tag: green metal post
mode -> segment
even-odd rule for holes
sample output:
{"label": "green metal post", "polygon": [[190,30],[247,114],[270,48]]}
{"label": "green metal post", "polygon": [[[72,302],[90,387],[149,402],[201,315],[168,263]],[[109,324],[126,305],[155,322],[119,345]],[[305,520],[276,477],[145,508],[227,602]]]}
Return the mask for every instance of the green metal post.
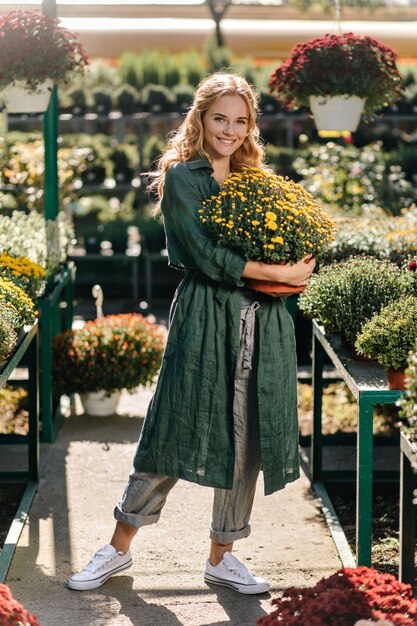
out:
{"label": "green metal post", "polygon": [[400,550],[399,581],[414,585],[414,559],[416,540],[416,516],[415,505],[413,502],[416,483],[416,477],[410,462],[405,454],[401,451],[401,467],[400,490]]}
{"label": "green metal post", "polygon": [[28,442],[28,469],[29,479],[35,483],[39,482],[39,415],[38,360],[38,341],[39,333],[35,334],[28,349],[28,389],[29,419]]}
{"label": "green metal post", "polygon": [[371,567],[372,520],[372,496],[373,464],[373,404],[371,399],[359,397],[358,404],[358,417],[357,466],[357,488],[356,529],[356,564]]}
{"label": "green metal post", "polygon": [[[57,216],[59,207],[58,186],[58,168],[57,164],[58,146],[58,113],[57,90],[56,86],[54,86],[49,106],[44,116],[44,136],[45,158],[44,204],[44,210],[46,219],[54,220]],[[56,4],[56,0],[43,0],[42,7],[42,12],[46,15],[53,17],[57,17]]]}
{"label": "green metal post", "polygon": [[64,324],[64,331],[72,328],[73,319],[74,311],[74,304],[73,306],[74,298],[74,289],[75,271],[75,267],[71,267],[70,270],[71,274],[70,278],[67,283],[65,289],[65,300],[66,306]]}
{"label": "green metal post", "polygon": [[50,442],[54,441],[53,416],[52,379],[52,317],[51,304],[48,297],[42,302],[41,313],[41,355],[42,359],[41,366],[41,400],[42,422],[42,440]]}
{"label": "green metal post", "polygon": [[323,383],[324,349],[313,332],[312,370],[313,398],[313,423],[311,441],[311,480],[314,482],[321,479],[322,465],[322,446],[323,442],[322,427],[322,403]]}

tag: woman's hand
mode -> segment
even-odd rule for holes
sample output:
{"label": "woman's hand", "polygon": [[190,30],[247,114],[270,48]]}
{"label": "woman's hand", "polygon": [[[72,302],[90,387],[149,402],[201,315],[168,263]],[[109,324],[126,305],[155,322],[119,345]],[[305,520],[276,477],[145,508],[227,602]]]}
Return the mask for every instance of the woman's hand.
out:
{"label": "woman's hand", "polygon": [[293,265],[288,264],[282,265],[274,265],[270,268],[276,271],[277,277],[270,279],[276,281],[285,283],[292,286],[297,286],[306,285],[314,269],[317,260],[312,255],[308,255]]}

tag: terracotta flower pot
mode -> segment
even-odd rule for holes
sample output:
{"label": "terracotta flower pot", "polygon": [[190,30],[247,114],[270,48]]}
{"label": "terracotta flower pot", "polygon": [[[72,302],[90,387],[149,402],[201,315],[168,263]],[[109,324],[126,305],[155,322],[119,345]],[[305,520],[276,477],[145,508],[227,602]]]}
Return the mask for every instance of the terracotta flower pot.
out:
{"label": "terracotta flower pot", "polygon": [[386,372],[388,383],[388,389],[393,390],[406,390],[405,383],[405,370],[396,370],[393,368],[387,368]]}
{"label": "terracotta flower pot", "polygon": [[[272,296],[281,297],[287,297],[291,295],[300,293],[304,291],[307,285],[293,286],[286,283],[271,281],[265,281],[253,279],[246,280],[246,285],[251,289],[265,293]],[[280,265],[285,265],[287,261],[282,261],[277,264]],[[305,261],[303,262],[307,263],[310,261]]]}
{"label": "terracotta flower pot", "polygon": [[306,285],[296,286],[292,286],[288,284],[271,281],[261,281],[253,279],[254,280],[247,280],[246,285],[251,289],[265,293],[272,296],[282,297],[286,297],[295,294],[303,292],[305,289]]}

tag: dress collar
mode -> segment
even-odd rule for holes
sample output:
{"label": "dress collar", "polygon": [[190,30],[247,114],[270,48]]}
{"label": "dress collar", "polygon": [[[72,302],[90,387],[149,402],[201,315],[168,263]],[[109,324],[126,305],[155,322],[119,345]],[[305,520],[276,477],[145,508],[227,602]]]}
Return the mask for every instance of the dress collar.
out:
{"label": "dress collar", "polygon": [[190,169],[194,170],[195,169],[199,169],[206,168],[213,169],[212,166],[209,161],[205,158],[201,156],[197,155],[191,159],[187,162]]}

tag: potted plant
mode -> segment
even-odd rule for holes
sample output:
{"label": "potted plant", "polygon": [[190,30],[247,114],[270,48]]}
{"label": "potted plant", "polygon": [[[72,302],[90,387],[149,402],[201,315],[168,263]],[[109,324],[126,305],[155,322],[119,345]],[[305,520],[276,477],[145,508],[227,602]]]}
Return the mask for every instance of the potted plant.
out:
{"label": "potted plant", "polygon": [[23,326],[32,324],[36,318],[35,305],[33,301],[26,293],[23,289],[7,278],[0,275],[0,303],[5,303],[10,312],[11,319],[13,320],[13,326],[16,330],[20,330]]}
{"label": "potted plant", "polygon": [[[152,383],[159,369],[164,345],[164,333],[158,326],[147,321],[142,315],[135,313],[105,316],[88,322],[80,329],[65,331],[53,339],[53,357],[54,389],[58,395],[79,393],[88,414],[105,414],[106,397],[113,396],[114,403],[108,414],[115,414],[118,397],[122,389],[133,390],[139,386]],[[99,398],[93,397],[95,404],[91,409],[89,394],[99,392]]]}
{"label": "potted plant", "polygon": [[304,293],[299,298],[299,309],[308,316],[316,319],[328,332],[339,332],[344,343],[352,348],[363,324],[385,305],[406,295],[410,290],[405,272],[387,260],[363,257],[353,258],[335,265],[330,265],[322,267],[317,274],[312,276]]}
{"label": "potted plant", "polygon": [[9,356],[16,344],[17,340],[17,334],[14,330],[12,320],[10,315],[10,311],[5,303],[0,302],[0,368],[2,367],[3,363]]}
{"label": "potted plant", "polygon": [[20,287],[34,300],[41,296],[45,289],[46,284],[45,277],[45,269],[36,263],[25,257],[18,257],[12,256],[5,252],[0,253],[0,277],[6,277],[19,287]]}
{"label": "potted plant", "polygon": [[[341,34],[327,34],[296,45],[287,60],[280,65],[272,74],[269,81],[270,91],[275,93],[277,100],[284,106],[294,109],[304,106],[310,107],[317,127],[322,130],[356,130],[362,112],[369,116],[379,111],[385,106],[402,98],[403,88],[401,77],[396,66],[396,55],[392,49],[369,36],[359,36],[352,33]],[[354,111],[352,121],[348,122],[348,117],[351,105]]]}
{"label": "potted plant", "polygon": [[124,84],[118,88],[115,93],[115,100],[117,104],[118,109],[125,115],[131,115],[135,113],[139,110],[140,106],[140,94],[138,90],[134,87],[128,84]]}
{"label": "potted plant", "polygon": [[417,337],[417,297],[409,295],[385,306],[375,315],[364,324],[356,339],[355,346],[358,353],[377,361],[386,369],[389,389],[405,389],[405,373],[408,357],[415,344]]}
{"label": "potted plant", "polygon": [[[88,60],[85,51],[77,39],[77,35],[61,26],[59,20],[42,14],[37,11],[13,11],[0,18],[0,90],[3,90],[2,97],[8,111],[20,113],[25,112],[40,112],[46,110],[53,83],[69,83],[74,76],[83,72]],[[22,86],[30,94],[36,96],[32,104],[27,105],[21,90]]]}
{"label": "potted plant", "polygon": [[257,620],[257,626],[307,626],[314,623],[315,626],[360,626],[377,624],[399,626],[413,626],[417,617],[417,601],[413,596],[412,586],[398,581],[393,575],[379,572],[371,568],[363,566],[355,568],[347,568],[339,570],[327,578],[322,578],[314,587],[293,587],[286,589],[280,597],[272,601],[275,607],[270,615],[266,615]]}
{"label": "potted plant", "polygon": [[[238,251],[247,259],[259,260],[265,263],[286,264],[294,264],[309,254],[316,255],[330,244],[334,236],[332,220],[327,216],[318,202],[297,183],[283,177],[254,168],[248,168],[240,172],[234,172],[224,181],[220,194],[212,196],[204,201],[198,212],[205,229],[212,238],[227,247]],[[268,293],[278,294],[282,297],[301,292],[305,286],[293,286],[283,283],[250,279],[245,281],[250,288]]]}
{"label": "potted plant", "polygon": [[149,83],[141,92],[141,98],[144,110],[148,112],[156,114],[167,113],[171,111],[171,107],[173,103],[173,96],[171,91],[166,86]]}

